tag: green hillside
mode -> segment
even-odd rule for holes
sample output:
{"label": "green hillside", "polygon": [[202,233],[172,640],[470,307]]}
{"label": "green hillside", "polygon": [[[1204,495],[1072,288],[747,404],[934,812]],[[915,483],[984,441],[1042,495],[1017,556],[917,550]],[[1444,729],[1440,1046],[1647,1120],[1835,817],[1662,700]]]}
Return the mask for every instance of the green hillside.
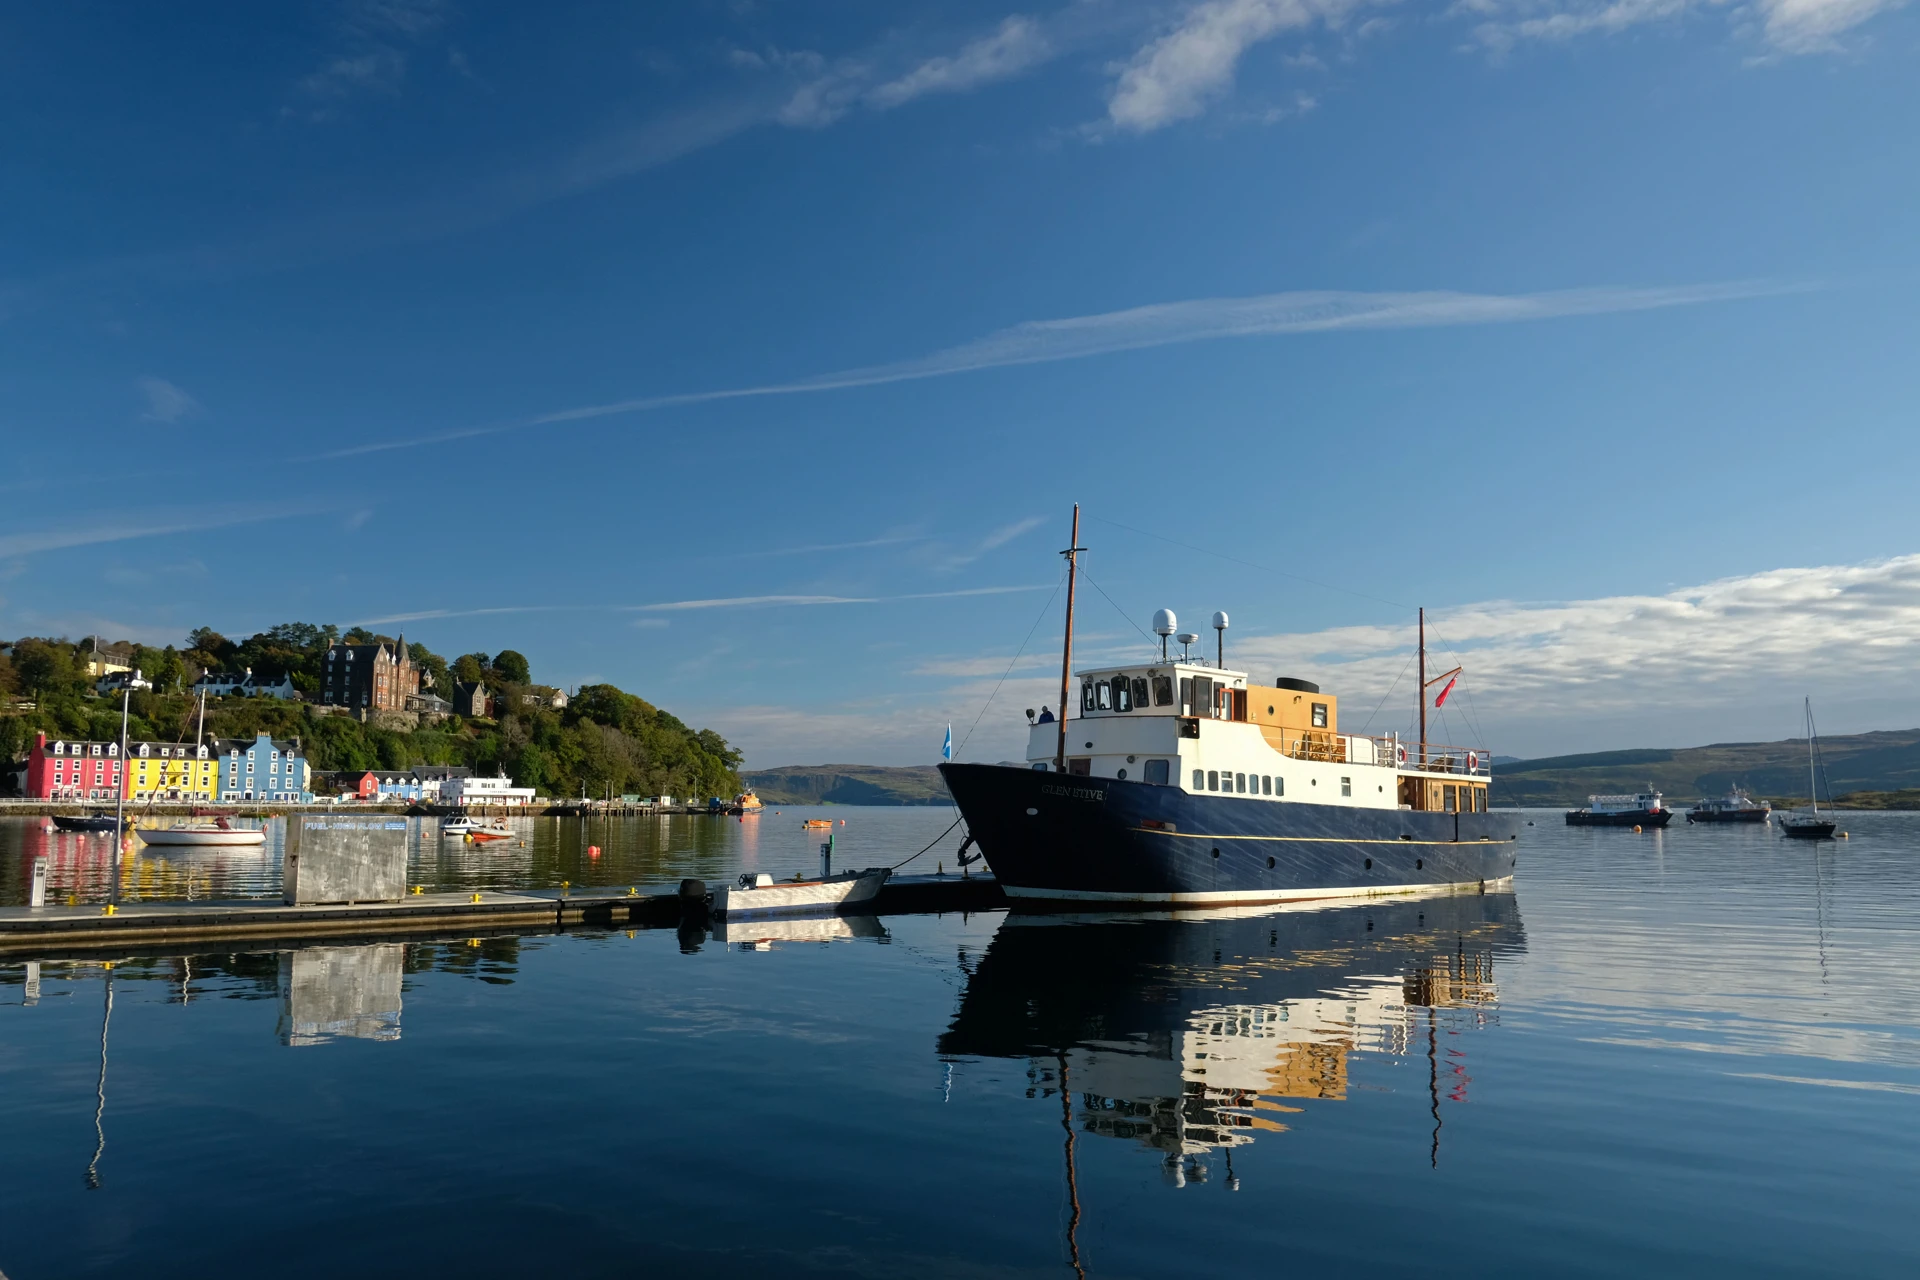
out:
{"label": "green hillside", "polygon": [[768,804],[945,805],[950,797],[935,766],[893,767],[829,764],[792,766],[742,772],[741,777]]}
{"label": "green hillside", "polygon": [[[1571,806],[1584,804],[1590,794],[1634,792],[1651,785],[1675,805],[1722,794],[1736,784],[1755,796],[1780,801],[1805,800],[1808,789],[1806,740],[1789,739],[1775,742],[1714,744],[1695,748],[1627,750],[1526,760],[1495,769],[1491,803],[1506,806]],[[1835,797],[1857,792],[1887,793],[1920,788],[1920,729],[1821,738],[1828,779]]]}

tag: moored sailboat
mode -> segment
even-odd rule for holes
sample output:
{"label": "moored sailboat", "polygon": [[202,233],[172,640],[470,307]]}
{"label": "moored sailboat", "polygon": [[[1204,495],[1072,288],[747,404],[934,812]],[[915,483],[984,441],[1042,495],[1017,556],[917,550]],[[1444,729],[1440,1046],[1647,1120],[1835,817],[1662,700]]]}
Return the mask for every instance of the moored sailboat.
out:
{"label": "moored sailboat", "polygon": [[1789,837],[1813,839],[1825,839],[1834,837],[1837,824],[1829,817],[1822,814],[1818,807],[1818,783],[1816,778],[1817,734],[1812,716],[1810,698],[1805,700],[1805,714],[1808,742],[1810,810],[1803,812],[1798,810],[1780,815],[1781,834]]}

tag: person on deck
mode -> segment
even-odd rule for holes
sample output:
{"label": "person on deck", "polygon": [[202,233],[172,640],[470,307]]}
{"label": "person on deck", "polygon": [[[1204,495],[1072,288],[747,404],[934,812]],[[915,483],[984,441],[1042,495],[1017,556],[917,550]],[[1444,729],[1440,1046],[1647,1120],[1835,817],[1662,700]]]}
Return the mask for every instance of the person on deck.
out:
{"label": "person on deck", "polygon": [[1043,705],[1036,723],[1049,723],[1054,722],[1055,718],[1049,709]]}

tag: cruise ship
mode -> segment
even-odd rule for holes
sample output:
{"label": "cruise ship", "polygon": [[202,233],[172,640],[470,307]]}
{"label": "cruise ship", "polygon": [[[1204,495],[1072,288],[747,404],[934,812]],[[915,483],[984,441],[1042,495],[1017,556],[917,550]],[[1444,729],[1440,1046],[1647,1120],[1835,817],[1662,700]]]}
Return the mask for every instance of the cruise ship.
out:
{"label": "cruise ship", "polygon": [[[1176,908],[1414,892],[1445,886],[1479,889],[1506,884],[1513,874],[1521,817],[1489,809],[1490,756],[1483,750],[1342,731],[1337,697],[1304,679],[1281,677],[1265,683],[1224,663],[1224,638],[1215,662],[1163,656],[1175,619],[1164,609],[1157,620],[1163,659],[1072,671],[1072,565],[1078,546],[1071,548],[1061,716],[1031,720],[1025,765],[945,763],[940,770],[985,860],[1010,899]],[[1430,684],[1426,675],[1422,643],[1420,710],[1423,727]],[[1198,637],[1183,634],[1183,651]],[[1226,616],[1214,620],[1224,637]]]}

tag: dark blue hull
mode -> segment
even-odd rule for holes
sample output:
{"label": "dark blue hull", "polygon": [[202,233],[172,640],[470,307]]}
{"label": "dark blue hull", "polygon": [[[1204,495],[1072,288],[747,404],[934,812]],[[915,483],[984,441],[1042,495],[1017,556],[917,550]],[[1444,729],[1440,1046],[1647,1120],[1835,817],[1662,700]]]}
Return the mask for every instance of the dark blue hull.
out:
{"label": "dark blue hull", "polygon": [[1448,886],[1482,886],[1507,880],[1513,873],[1521,818],[1510,812],[1449,814],[1193,794],[1176,787],[1039,772],[1010,766],[945,764],[939,767],[976,843],[1011,899],[1164,906],[1252,904],[1313,898],[1411,892]]}

